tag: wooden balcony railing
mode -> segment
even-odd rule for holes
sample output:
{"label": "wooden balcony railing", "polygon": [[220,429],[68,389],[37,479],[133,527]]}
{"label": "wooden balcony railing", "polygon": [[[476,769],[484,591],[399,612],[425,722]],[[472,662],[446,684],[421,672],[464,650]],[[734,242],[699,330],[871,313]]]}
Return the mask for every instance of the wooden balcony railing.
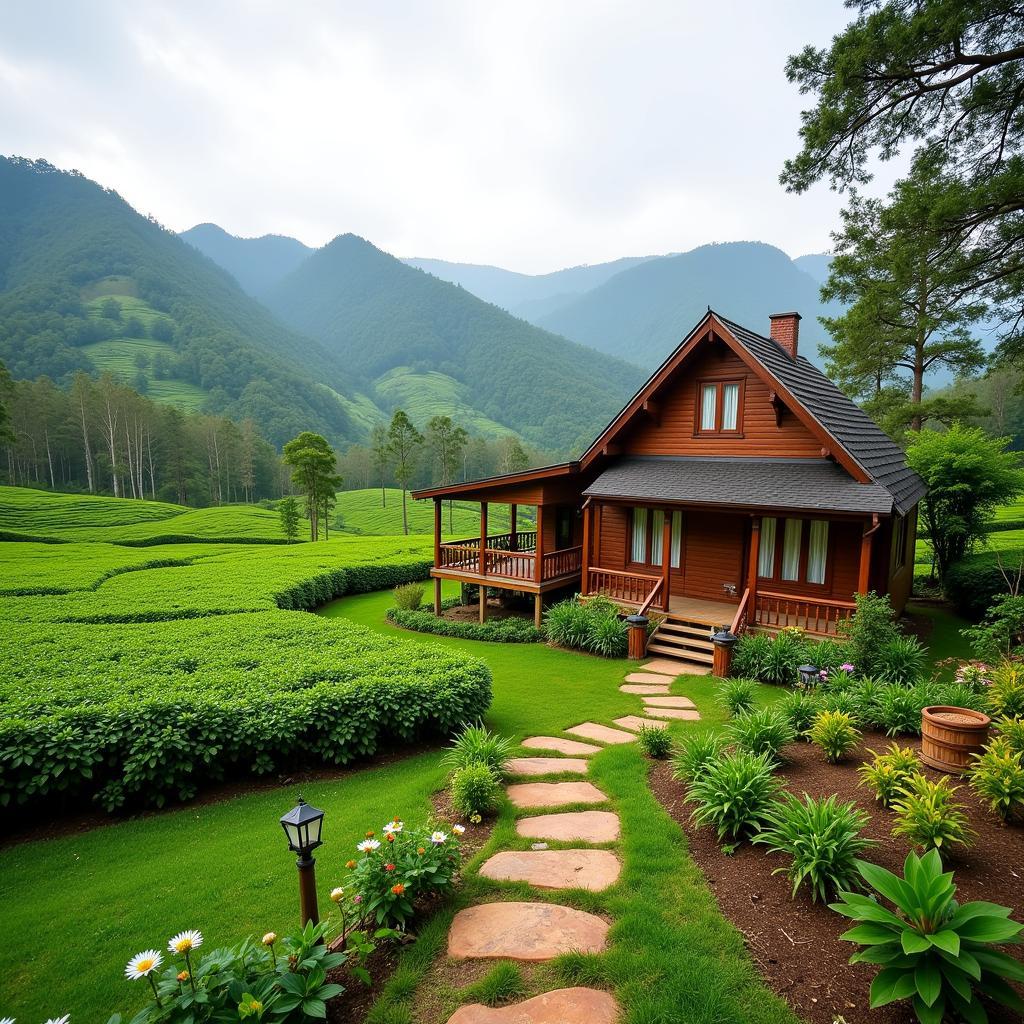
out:
{"label": "wooden balcony railing", "polygon": [[748,623],[748,611],[750,595],[749,588],[745,588],[730,627],[730,632],[736,636],[740,636],[746,631]]}
{"label": "wooden balcony railing", "polygon": [[643,605],[655,584],[662,582],[660,577],[595,567],[590,567],[588,574],[587,594],[600,594],[616,600]]}
{"label": "wooden balcony railing", "polygon": [[[487,538],[487,546],[481,551],[479,539],[469,539],[446,543],[440,546],[437,568],[454,570],[492,577],[536,582],[536,532],[524,531],[515,534],[516,548],[509,547],[513,535],[505,534]],[[575,547],[542,554],[540,583],[581,572],[582,564],[582,547]]]}
{"label": "wooden balcony railing", "polygon": [[770,628],[796,627],[808,632],[824,635],[836,635],[840,623],[850,618],[855,610],[855,603],[757,591],[755,599],[752,620],[753,625]]}
{"label": "wooden balcony railing", "polygon": [[544,553],[542,557],[542,578],[547,580],[580,572],[582,567],[582,546],[578,546]]}
{"label": "wooden balcony railing", "polygon": [[[502,550],[533,551],[536,546],[536,531],[518,531],[514,534],[508,533],[493,535],[488,535],[486,548],[496,550]],[[480,549],[480,536],[462,539],[444,543],[441,547],[468,548]]]}
{"label": "wooden balcony railing", "polygon": [[638,610],[636,615],[645,616],[654,605],[661,595],[664,583],[664,578],[659,578],[653,586]]}

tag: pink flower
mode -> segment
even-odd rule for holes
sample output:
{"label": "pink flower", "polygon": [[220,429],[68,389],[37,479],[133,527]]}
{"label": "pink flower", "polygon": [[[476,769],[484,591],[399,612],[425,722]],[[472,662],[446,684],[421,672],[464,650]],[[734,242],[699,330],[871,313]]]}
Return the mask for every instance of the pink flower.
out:
{"label": "pink flower", "polygon": [[846,673],[850,673],[854,671],[854,665],[850,663],[845,663],[840,666],[840,670]]}

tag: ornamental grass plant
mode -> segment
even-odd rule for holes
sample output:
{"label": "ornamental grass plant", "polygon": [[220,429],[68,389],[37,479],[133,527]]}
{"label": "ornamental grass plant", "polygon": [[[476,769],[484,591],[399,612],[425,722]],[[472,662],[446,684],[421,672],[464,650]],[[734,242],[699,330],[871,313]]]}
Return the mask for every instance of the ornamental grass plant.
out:
{"label": "ornamental grass plant", "polygon": [[700,775],[708,764],[720,758],[726,746],[725,739],[717,731],[689,732],[679,741],[672,761],[673,777],[688,784]]}
{"label": "ornamental grass plant", "polygon": [[775,763],[769,755],[739,750],[706,763],[701,771],[690,781],[687,796],[697,805],[691,816],[698,825],[711,826],[716,830],[719,842],[727,838],[731,843],[726,849],[734,849],[737,843],[757,832],[765,821],[772,800],[781,785],[773,774]]}
{"label": "ornamental grass plant", "polygon": [[782,749],[796,740],[796,732],[784,712],[773,707],[768,707],[756,710],[751,710],[737,715],[726,725],[725,733],[737,748],[755,754],[766,754],[777,763],[782,760]]}
{"label": "ornamental grass plant", "polygon": [[948,776],[943,776],[934,782],[923,775],[910,776],[892,803],[895,819],[892,834],[906,839],[913,847],[925,850],[949,851],[955,844],[967,848],[976,834],[969,826],[963,806],[954,799],[959,787],[953,786]]}
{"label": "ornamental grass plant", "polygon": [[513,744],[509,738],[491,731],[480,722],[466,726],[455,736],[442,760],[444,767],[451,773],[469,765],[482,764],[487,767],[498,780],[504,779]]}
{"label": "ornamental grass plant", "polygon": [[915,751],[911,748],[892,743],[885,752],[880,753],[870,750],[872,760],[861,765],[858,769],[861,784],[871,789],[876,800],[884,807],[888,808],[892,806],[894,800],[901,796],[904,788],[914,776],[922,775],[921,764]]}
{"label": "ornamental grass plant", "polygon": [[841,711],[825,710],[818,714],[813,721],[809,735],[812,742],[821,748],[828,762],[834,764],[844,759],[856,746],[860,739],[860,732],[855,728],[853,716]]}
{"label": "ornamental grass plant", "polygon": [[718,699],[726,708],[733,717],[751,710],[754,705],[757,685],[754,680],[738,678],[731,678],[724,681],[719,688]]}

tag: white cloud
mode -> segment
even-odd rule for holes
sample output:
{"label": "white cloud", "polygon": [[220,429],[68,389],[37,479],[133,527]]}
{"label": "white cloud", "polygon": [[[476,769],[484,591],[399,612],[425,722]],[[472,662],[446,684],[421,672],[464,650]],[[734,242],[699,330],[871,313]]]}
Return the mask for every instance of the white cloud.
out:
{"label": "white cloud", "polygon": [[351,230],[394,253],[493,263],[531,272],[636,253],[678,251],[713,240],[762,239],[796,254],[826,248],[841,200],[822,186],[799,198],[786,195],[776,181],[784,159],[796,151],[801,98],[783,75],[784,57],[808,42],[824,43],[849,17],[839,1],[793,0],[786,2],[539,2],[302,3],[96,2],[92,4],[40,3],[13,8],[0,41],[0,132],[6,151],[78,168],[177,230],[208,219],[237,234],[288,233],[314,245]]}

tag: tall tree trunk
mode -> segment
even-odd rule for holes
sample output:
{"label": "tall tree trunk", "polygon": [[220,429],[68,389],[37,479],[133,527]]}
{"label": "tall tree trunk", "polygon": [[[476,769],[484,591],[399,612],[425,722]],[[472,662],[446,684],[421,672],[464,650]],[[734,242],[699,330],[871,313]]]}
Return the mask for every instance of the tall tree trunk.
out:
{"label": "tall tree trunk", "polygon": [[50,480],[50,485],[52,489],[56,490],[55,474],[51,449],[49,438],[48,427],[44,427],[44,435],[46,454]]}
{"label": "tall tree trunk", "polygon": [[406,536],[409,532],[408,524],[407,505],[407,493],[405,484],[403,483],[402,495],[403,505],[403,531]]}
{"label": "tall tree trunk", "polygon": [[80,390],[79,395],[82,436],[83,440],[84,457],[88,489],[90,493],[95,493],[95,488],[92,457],[84,399],[84,395]]}
{"label": "tall tree trunk", "polygon": [[155,500],[155,477],[151,444],[151,431],[147,426],[146,435],[146,443],[151,493],[151,500]]}

